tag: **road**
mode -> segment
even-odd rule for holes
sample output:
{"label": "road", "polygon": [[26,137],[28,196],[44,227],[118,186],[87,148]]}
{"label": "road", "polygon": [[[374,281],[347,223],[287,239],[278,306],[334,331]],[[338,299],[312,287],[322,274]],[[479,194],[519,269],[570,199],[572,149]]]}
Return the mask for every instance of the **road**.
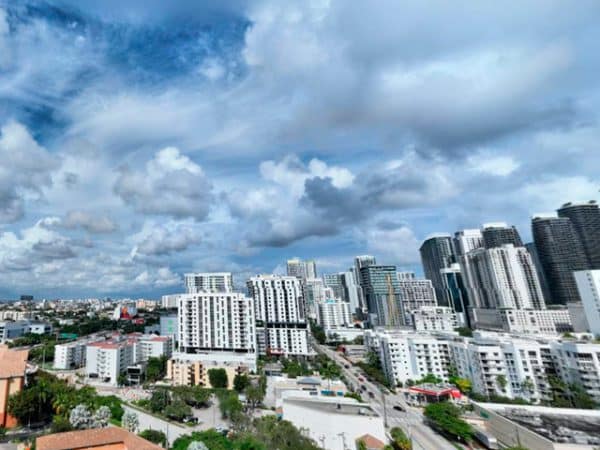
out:
{"label": "road", "polygon": [[[383,393],[376,384],[368,381],[360,368],[353,366],[337,352],[313,342],[313,345],[317,352],[323,353],[335,361],[341,368],[351,387],[358,391],[361,385],[365,386],[368,392],[373,392],[374,398],[365,392],[361,392],[364,400],[368,401],[375,411],[386,419],[386,426],[391,428],[397,426],[403,429],[412,440],[414,450],[456,450],[452,444],[423,423],[423,416],[420,410],[410,407],[401,395],[389,393]],[[400,405],[405,411],[399,411],[393,408],[394,405]],[[365,381],[358,381],[358,372]],[[344,367],[350,364],[349,368]]]}

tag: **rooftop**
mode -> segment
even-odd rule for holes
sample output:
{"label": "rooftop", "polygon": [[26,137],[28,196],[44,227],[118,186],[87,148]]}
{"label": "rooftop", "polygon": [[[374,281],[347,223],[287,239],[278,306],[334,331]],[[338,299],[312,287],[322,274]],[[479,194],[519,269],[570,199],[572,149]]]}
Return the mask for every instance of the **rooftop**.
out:
{"label": "rooftop", "polygon": [[0,361],[3,361],[0,365],[0,379],[16,377],[21,377],[25,375],[29,350],[16,350],[10,349],[5,345],[0,345]]}
{"label": "rooftop", "polygon": [[58,433],[40,437],[36,439],[36,450],[81,450],[95,449],[118,450],[162,450],[162,447],[145,440],[140,437],[121,428],[113,427],[95,429]]}

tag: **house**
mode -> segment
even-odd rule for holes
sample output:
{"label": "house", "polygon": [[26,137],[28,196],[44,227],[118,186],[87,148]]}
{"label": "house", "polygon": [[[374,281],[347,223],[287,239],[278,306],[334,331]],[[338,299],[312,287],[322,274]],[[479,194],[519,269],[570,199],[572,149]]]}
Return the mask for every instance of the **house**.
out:
{"label": "house", "polygon": [[163,450],[161,447],[121,428],[113,427],[92,429],[60,433],[39,437],[36,440],[36,449],[39,450]]}

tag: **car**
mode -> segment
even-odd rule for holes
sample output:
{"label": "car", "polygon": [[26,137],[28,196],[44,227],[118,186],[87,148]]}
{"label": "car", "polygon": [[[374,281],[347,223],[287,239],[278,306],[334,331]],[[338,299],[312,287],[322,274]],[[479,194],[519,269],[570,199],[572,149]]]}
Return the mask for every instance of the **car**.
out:
{"label": "car", "polygon": [[350,367],[350,365],[349,364],[345,364],[344,367],[344,368],[349,369]]}
{"label": "car", "polygon": [[365,385],[361,385],[361,389],[362,391],[366,391],[367,389]]}
{"label": "car", "polygon": [[365,381],[364,378],[359,376],[358,379],[360,382],[364,382]]}
{"label": "car", "polygon": [[404,412],[406,410],[400,405],[394,405],[393,408],[394,409],[398,411]]}
{"label": "car", "polygon": [[369,391],[368,394],[370,398],[374,398],[375,396],[373,392]]}

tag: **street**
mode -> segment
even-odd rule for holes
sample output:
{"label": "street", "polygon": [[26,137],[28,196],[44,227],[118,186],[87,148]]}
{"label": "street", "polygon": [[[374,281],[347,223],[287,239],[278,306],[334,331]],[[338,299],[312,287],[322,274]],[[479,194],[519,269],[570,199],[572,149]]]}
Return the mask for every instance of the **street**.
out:
{"label": "street", "polygon": [[[386,421],[387,428],[398,427],[402,428],[412,441],[414,450],[456,450],[452,444],[423,423],[423,416],[420,410],[410,407],[400,395],[382,392],[377,385],[367,380],[365,375],[360,368],[353,366],[337,352],[313,342],[316,351],[327,355],[339,365],[352,388],[361,393],[363,400],[369,403]],[[400,405],[404,411],[399,411],[393,408],[394,405]],[[361,384],[365,386],[368,391],[360,391]],[[358,379],[357,372],[364,381]],[[374,397],[369,396],[369,392],[373,393]],[[344,367],[349,364],[349,368]]]}

